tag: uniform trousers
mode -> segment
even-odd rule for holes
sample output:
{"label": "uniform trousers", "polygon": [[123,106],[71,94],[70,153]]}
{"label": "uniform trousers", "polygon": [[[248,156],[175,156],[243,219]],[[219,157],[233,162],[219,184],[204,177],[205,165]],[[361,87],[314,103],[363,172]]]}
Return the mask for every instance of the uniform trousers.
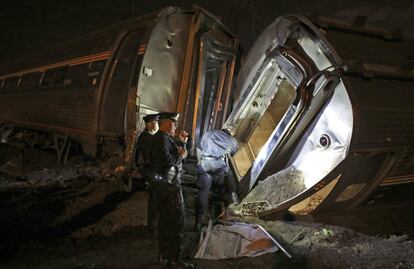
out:
{"label": "uniform trousers", "polygon": [[158,232],[159,246],[159,253],[160,257],[168,259],[172,261],[178,261],[182,254],[181,246],[183,241],[184,233],[185,217],[184,206],[180,200],[181,190],[181,186],[176,184],[171,184],[164,180],[153,181],[152,190],[155,195],[157,209],[159,216]]}

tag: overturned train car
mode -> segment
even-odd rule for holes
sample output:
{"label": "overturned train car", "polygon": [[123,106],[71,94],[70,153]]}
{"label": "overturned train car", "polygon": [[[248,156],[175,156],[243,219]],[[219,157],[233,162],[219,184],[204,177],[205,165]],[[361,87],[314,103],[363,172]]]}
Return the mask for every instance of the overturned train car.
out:
{"label": "overturned train car", "polygon": [[[414,75],[412,62],[413,44],[398,33],[364,27],[364,18],[359,17],[352,23],[317,17],[311,20],[298,16],[280,17],[262,33],[248,54],[237,79],[235,107],[225,124],[236,132],[236,136],[241,142],[241,149],[232,159],[233,168],[240,181],[243,195],[251,206],[246,208],[247,213],[255,212],[263,218],[273,218],[280,213],[289,211],[297,215],[316,215],[334,211],[349,212],[380,202],[382,195],[375,195],[385,188],[393,188],[391,196],[399,195],[396,189],[412,190],[414,179],[414,107],[412,103],[414,96]],[[266,187],[267,197],[260,193],[255,197],[251,197],[255,187],[272,180],[284,180],[276,173],[284,173],[290,177],[285,184],[301,184],[300,188],[295,187],[290,196],[276,202],[268,202],[283,189],[268,189],[272,186],[286,187],[274,182]],[[298,182],[292,182],[292,175],[296,173]]]}
{"label": "overturned train car", "polygon": [[216,18],[206,11],[198,7],[186,11],[170,7],[154,13],[113,25],[24,58],[8,63],[3,63],[0,68],[0,130],[3,143],[22,143],[46,145],[56,148],[60,161],[65,161],[73,141],[81,145],[84,153],[94,156],[103,152],[110,157],[117,152],[122,162],[131,163],[137,133],[143,128],[142,117],[146,114],[162,111],[171,111],[180,112],[180,128],[188,130],[195,141],[204,130],[223,125],[228,108],[238,41]]}

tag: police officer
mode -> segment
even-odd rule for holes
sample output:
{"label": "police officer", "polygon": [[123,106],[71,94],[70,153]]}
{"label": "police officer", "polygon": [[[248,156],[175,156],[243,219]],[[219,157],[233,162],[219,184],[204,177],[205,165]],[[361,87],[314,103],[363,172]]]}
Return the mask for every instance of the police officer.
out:
{"label": "police officer", "polygon": [[153,135],[157,132],[159,128],[158,123],[159,117],[158,113],[156,114],[149,114],[143,117],[145,124],[145,128],[143,132],[139,136],[137,140],[136,147],[135,159],[135,163],[139,170],[143,170],[147,165],[149,161],[149,152],[151,143],[151,139]]}
{"label": "police officer", "polygon": [[164,112],[159,114],[159,130],[153,137],[151,145],[150,160],[150,164],[154,173],[154,191],[156,192],[159,217],[159,248],[160,260],[163,265],[168,268],[194,268],[195,264],[191,261],[185,260],[181,249],[184,233],[185,218],[182,192],[180,182],[180,173],[182,162],[187,156],[187,150],[184,148],[188,138],[187,132],[180,132],[178,139],[174,138],[179,114],[176,113]]}
{"label": "police officer", "polygon": [[158,123],[159,118],[158,114],[149,114],[143,117],[145,124],[145,129],[139,136],[136,143],[135,162],[137,168],[140,175],[144,177],[147,183],[149,188],[149,192],[147,212],[147,226],[154,238],[158,236],[158,214],[156,204],[156,199],[154,191],[152,189],[152,181],[151,183],[152,176],[150,170],[149,163],[150,161],[149,156],[151,148],[151,142],[153,135],[157,132],[159,128]]}
{"label": "police officer", "polygon": [[208,194],[212,186],[213,182],[220,185],[224,185],[231,196],[232,202],[237,204],[240,202],[236,192],[236,185],[228,164],[228,157],[234,155],[238,148],[237,140],[231,135],[231,129],[215,130],[208,131],[204,134],[198,147],[199,162],[197,168],[197,185],[199,189],[197,197],[197,206],[196,211],[197,215],[196,226],[197,230],[202,226],[207,224],[208,220],[207,211],[209,206],[208,199]]}

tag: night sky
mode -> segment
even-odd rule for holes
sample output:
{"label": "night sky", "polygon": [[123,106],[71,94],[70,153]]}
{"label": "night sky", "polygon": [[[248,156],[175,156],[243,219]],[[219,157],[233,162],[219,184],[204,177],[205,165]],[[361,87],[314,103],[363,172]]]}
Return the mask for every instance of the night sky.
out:
{"label": "night sky", "polygon": [[33,1],[15,0],[13,1],[4,1],[0,10],[0,26],[2,30],[0,41],[2,48],[0,52],[0,63],[44,49],[54,44],[76,37],[107,25],[169,6],[190,7],[195,3],[205,8],[222,19],[224,24],[240,38],[241,45],[246,51],[263,29],[280,15],[299,14],[307,15],[315,13],[324,16],[352,21],[357,15],[368,16],[367,26],[375,26],[392,30],[400,28],[404,36],[410,39],[414,39],[414,1],[404,0],[393,1],[389,0],[365,1],[350,0],[346,1],[322,0],[256,0],[187,1],[147,0],[142,1],[132,0],[75,0],[71,1],[57,0],[52,1],[48,0]]}

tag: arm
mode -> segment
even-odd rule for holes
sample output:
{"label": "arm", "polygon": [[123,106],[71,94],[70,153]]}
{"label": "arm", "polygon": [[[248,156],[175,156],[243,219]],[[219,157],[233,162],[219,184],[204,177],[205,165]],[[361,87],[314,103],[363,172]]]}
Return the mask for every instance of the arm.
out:
{"label": "arm", "polygon": [[160,155],[160,159],[159,161],[162,166],[175,166],[180,164],[184,158],[183,155],[177,154],[171,154],[170,150],[172,146],[176,147],[175,146],[172,142],[169,137],[165,136],[163,136],[161,142],[159,146]]}
{"label": "arm", "polygon": [[232,143],[230,155],[233,156],[234,156],[238,149],[238,142],[236,138],[232,137],[231,136],[232,140]]}
{"label": "arm", "polygon": [[135,164],[138,168],[139,167],[143,164],[142,147],[142,132],[138,137],[135,148],[135,156],[134,154],[135,160]]}

